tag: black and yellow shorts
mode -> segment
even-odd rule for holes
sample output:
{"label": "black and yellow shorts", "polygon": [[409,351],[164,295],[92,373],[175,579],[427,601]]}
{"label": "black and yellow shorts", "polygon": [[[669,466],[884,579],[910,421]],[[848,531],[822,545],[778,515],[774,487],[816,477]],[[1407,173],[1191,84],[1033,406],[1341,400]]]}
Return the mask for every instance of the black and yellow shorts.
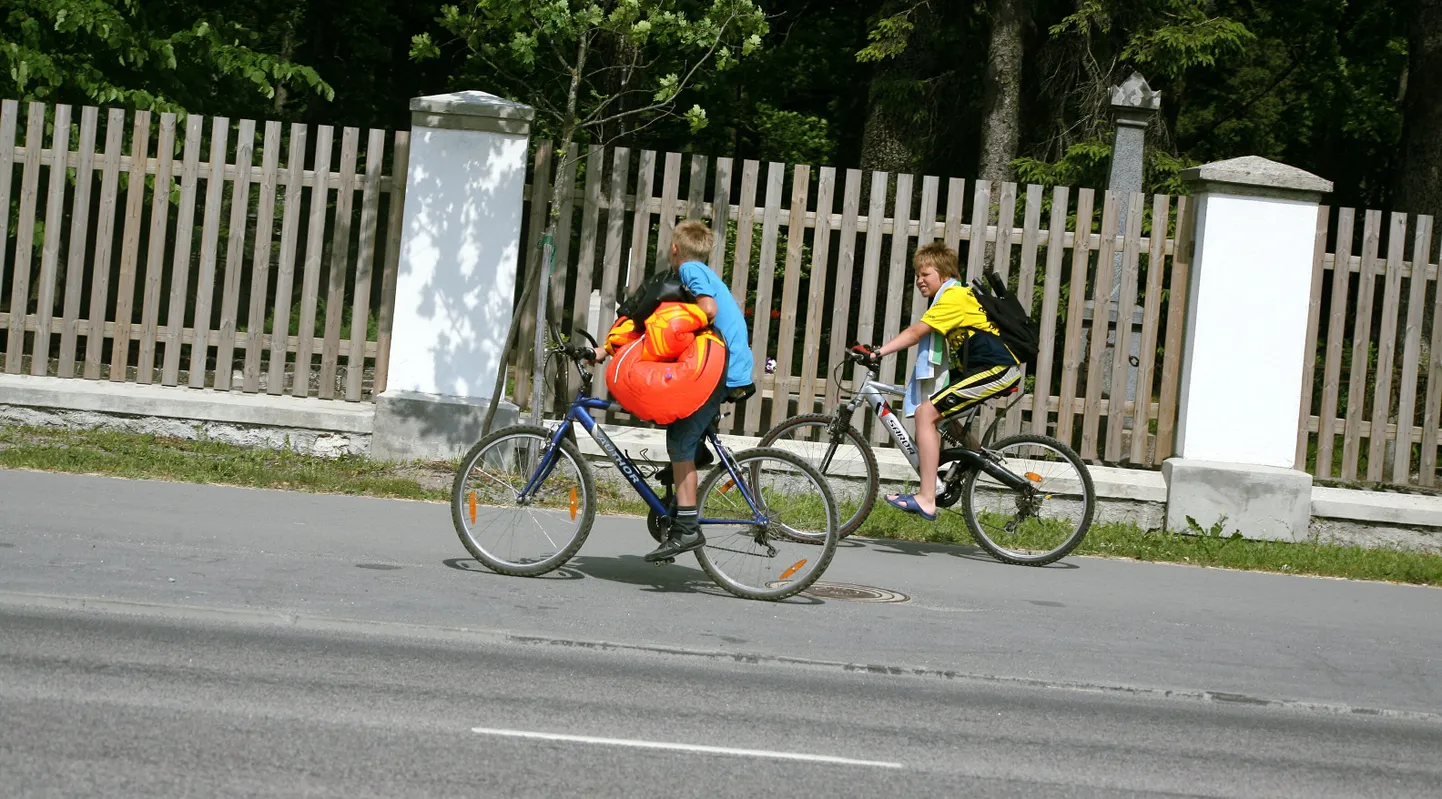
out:
{"label": "black and yellow shorts", "polygon": [[1022,374],[1019,366],[1015,365],[983,366],[965,373],[953,369],[950,375],[950,384],[932,395],[930,399],[941,418],[948,418],[982,402],[1007,392],[1018,384]]}

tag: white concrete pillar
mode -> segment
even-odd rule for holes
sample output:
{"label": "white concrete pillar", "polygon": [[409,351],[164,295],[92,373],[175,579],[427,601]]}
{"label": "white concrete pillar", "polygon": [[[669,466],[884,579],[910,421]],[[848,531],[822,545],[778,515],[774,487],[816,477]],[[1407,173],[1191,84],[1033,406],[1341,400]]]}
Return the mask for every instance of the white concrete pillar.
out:
{"label": "white concrete pillar", "polygon": [[[534,109],[477,90],[413,98],[411,141],[387,390],[378,397],[372,456],[389,459],[454,458],[478,438],[511,320],[519,252],[529,128]],[[515,407],[505,403],[499,412],[515,417]]]}
{"label": "white concrete pillar", "polygon": [[1312,174],[1259,157],[1244,157],[1188,169],[1182,175],[1192,188],[1196,238],[1189,287],[1176,448],[1177,457],[1163,465],[1169,488],[1168,528],[1187,530],[1189,516],[1206,531],[1222,518],[1225,533],[1237,531],[1250,538],[1300,540],[1306,536],[1310,517],[1311,475],[1293,469],[1299,416],[1318,206],[1333,184]]}

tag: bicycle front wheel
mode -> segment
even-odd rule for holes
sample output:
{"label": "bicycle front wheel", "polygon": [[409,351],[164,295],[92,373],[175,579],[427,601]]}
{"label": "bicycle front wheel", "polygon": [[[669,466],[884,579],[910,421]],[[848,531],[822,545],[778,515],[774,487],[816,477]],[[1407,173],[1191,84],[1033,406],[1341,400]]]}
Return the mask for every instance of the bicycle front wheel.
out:
{"label": "bicycle front wheel", "polygon": [[759,448],[732,454],[734,474],[724,461],[709,473],[699,488],[698,509],[707,545],[697,551],[698,561],[707,574],[725,590],[744,599],[781,600],[805,590],[820,577],[831,561],[840,537],[836,506],[825,478],[801,457],[779,449]]}
{"label": "bicycle front wheel", "polygon": [[572,441],[563,440],[553,447],[550,431],[540,427],[518,426],[501,429],[482,439],[464,457],[454,480],[451,503],[454,526],[464,546],[479,562],[499,573],[518,576],[537,576],[551,571],[566,563],[584,543],[595,517],[595,492],[591,473]]}
{"label": "bicycle front wheel", "polygon": [[964,518],[975,541],[997,559],[1010,564],[1038,566],[1052,563],[1074,550],[1088,532],[1096,506],[1095,490],[1087,467],[1077,454],[1062,442],[1044,435],[1023,434],[1002,440],[989,449],[1000,456],[1000,465],[1026,480],[1028,485],[1018,491],[981,471],[971,472],[963,489]]}
{"label": "bicycle front wheel", "polygon": [[839,436],[833,433],[833,415],[807,414],[785,420],[764,435],[759,442],[759,447],[773,447],[796,453],[823,474],[836,501],[842,537],[856,533],[873,508],[879,490],[879,472],[874,452],[863,436],[849,424]]}

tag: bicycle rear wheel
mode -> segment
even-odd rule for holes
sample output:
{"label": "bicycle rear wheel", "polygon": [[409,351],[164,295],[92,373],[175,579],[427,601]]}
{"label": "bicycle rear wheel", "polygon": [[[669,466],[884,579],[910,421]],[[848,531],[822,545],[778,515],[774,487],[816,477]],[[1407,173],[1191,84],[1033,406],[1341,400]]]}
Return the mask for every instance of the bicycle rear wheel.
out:
{"label": "bicycle rear wheel", "polygon": [[1087,534],[1095,511],[1096,497],[1092,479],[1084,462],[1064,443],[1044,435],[1023,434],[1002,440],[988,449],[1001,456],[1001,466],[1029,481],[1027,488],[1015,490],[980,470],[970,473],[962,492],[963,514],[975,541],[997,559],[1010,564],[1039,566],[1052,563],[1074,550]]}
{"label": "bicycle rear wheel", "polygon": [[796,453],[825,476],[837,504],[841,537],[857,532],[873,508],[879,490],[879,472],[874,452],[861,434],[848,424],[841,436],[833,435],[833,415],[807,414],[785,420],[764,435],[759,443],[759,447],[773,447]]}
{"label": "bicycle rear wheel", "polygon": [[[709,576],[728,592],[746,599],[781,600],[805,590],[820,577],[831,561],[840,537],[836,506],[825,478],[801,457],[779,449],[757,448],[733,454],[735,476],[722,462],[706,476],[699,489],[698,507],[707,544],[696,552],[699,563]],[[752,502],[762,518],[758,523]]]}
{"label": "bicycle rear wheel", "polygon": [[[464,456],[453,484],[451,507],[454,526],[465,548],[492,571],[514,576],[537,576],[551,571],[567,562],[585,541],[594,520],[595,494],[591,473],[572,441],[563,439],[553,453],[550,431],[540,427],[517,426],[501,429],[482,439]],[[524,502],[520,494],[535,480]]]}

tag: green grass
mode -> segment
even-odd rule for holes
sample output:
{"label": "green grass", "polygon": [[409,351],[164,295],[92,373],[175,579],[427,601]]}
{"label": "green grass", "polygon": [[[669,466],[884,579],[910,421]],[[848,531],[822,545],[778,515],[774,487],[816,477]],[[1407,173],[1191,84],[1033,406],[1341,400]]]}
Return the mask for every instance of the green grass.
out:
{"label": "green grass", "polygon": [[[207,440],[198,441],[101,430],[83,431],[30,427],[0,427],[0,467],[177,481],[435,501],[446,501],[455,463],[391,465],[352,456],[330,459],[278,450],[251,449]],[[1291,543],[1251,541],[1223,534],[1219,528],[1186,534],[1146,531],[1132,524],[1095,524],[1076,554],[1271,572],[1442,586],[1442,555],[1307,542]],[[879,504],[857,534],[866,537],[967,545],[972,543],[961,515],[945,512],[938,522],[929,522]],[[626,487],[598,479],[598,513],[644,516],[646,506]]]}

